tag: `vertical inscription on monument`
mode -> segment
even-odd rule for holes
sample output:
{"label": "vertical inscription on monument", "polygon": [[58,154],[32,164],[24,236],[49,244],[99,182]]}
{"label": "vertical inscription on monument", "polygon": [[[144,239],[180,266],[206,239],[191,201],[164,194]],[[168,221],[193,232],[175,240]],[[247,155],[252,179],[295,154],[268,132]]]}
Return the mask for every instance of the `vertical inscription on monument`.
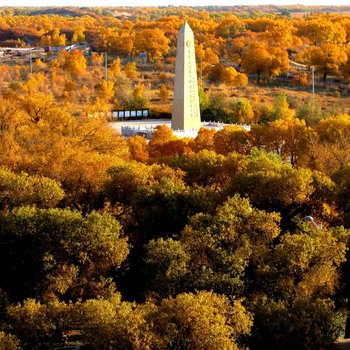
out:
{"label": "vertical inscription on monument", "polygon": [[187,40],[186,42],[187,60],[186,64],[188,72],[189,95],[190,108],[189,111],[189,117],[198,117],[198,112],[196,108],[196,99],[197,91],[196,86],[197,82],[195,77],[195,73],[197,73],[192,69],[197,69],[195,65],[193,67],[193,63],[195,64],[195,59],[194,55],[192,55],[193,50],[192,47],[194,45],[192,41],[191,40]]}

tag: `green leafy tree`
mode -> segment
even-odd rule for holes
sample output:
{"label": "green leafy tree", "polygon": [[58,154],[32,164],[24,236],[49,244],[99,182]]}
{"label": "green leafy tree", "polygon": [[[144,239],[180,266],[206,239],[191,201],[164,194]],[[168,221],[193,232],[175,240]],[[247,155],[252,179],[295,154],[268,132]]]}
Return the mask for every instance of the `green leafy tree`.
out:
{"label": "green leafy tree", "polygon": [[189,265],[191,256],[185,249],[179,241],[176,241],[170,238],[166,240],[161,238],[157,240],[151,240],[147,245],[145,262],[147,266],[148,285],[151,290],[157,291],[157,294],[163,296],[176,295],[180,285],[184,285],[186,282],[187,275],[190,269]]}
{"label": "green leafy tree", "polygon": [[225,177],[224,170],[224,164],[225,158],[223,155],[217,154],[213,151],[203,150],[197,153],[191,153],[182,155],[176,158],[171,162],[172,166],[177,167],[184,171],[185,171],[185,180],[188,185],[194,184],[202,186],[216,186],[223,181]]}
{"label": "green leafy tree", "polygon": [[245,124],[251,124],[254,120],[254,111],[252,106],[249,100],[245,99],[241,99],[237,101],[232,103],[231,105],[232,113],[233,111],[234,120],[236,123]]}
{"label": "green leafy tree", "polygon": [[[151,284],[154,291],[162,293],[175,291],[212,290],[218,293],[230,295],[237,295],[243,293],[248,277],[244,274],[249,265],[252,269],[264,255],[268,246],[279,233],[279,216],[273,212],[269,214],[252,208],[247,200],[237,196],[227,200],[223,205],[218,207],[215,214],[198,214],[192,217],[189,223],[182,232],[178,243],[171,239],[165,240],[151,241],[147,248],[147,256],[146,261],[153,272],[153,280]],[[171,290],[165,288],[165,284],[170,281]]]}
{"label": "green leafy tree", "polygon": [[126,205],[130,205],[138,189],[138,188],[150,186],[160,182],[165,179],[171,180],[179,184],[183,184],[183,180],[184,173],[180,170],[176,170],[169,167],[170,166],[155,164],[149,165],[143,164],[133,161],[124,162],[108,170],[109,178],[105,184],[105,189],[104,191],[110,201],[114,204],[119,202]]}
{"label": "green leafy tree", "polygon": [[56,205],[64,197],[64,193],[59,184],[54,180],[39,176],[31,176],[23,172],[19,174],[17,174],[5,168],[0,168],[0,207],[12,207],[16,206],[34,204],[40,207],[51,207]]}
{"label": "green leafy tree", "polygon": [[19,345],[20,344],[17,338],[15,336],[6,333],[2,331],[0,333],[0,350],[19,350],[21,349]]}
{"label": "green leafy tree", "polygon": [[276,297],[280,297],[284,300],[296,300],[297,298],[330,297],[334,294],[339,283],[339,268],[345,260],[346,245],[333,236],[331,232],[321,230],[316,232],[287,234],[281,238],[281,242],[277,245],[272,253],[271,260],[267,261],[268,270],[264,267],[259,274],[257,284],[266,285],[266,292]]}
{"label": "green leafy tree", "polygon": [[262,298],[254,304],[254,326],[252,330],[252,336],[249,341],[250,347],[259,350],[284,349],[288,350],[299,349],[305,350],[320,349],[332,349],[341,329],[342,317],[331,300],[314,299],[308,298],[304,299],[300,299],[291,304],[284,301],[275,301]]}
{"label": "green leafy tree", "polygon": [[76,312],[75,304],[67,304],[63,302],[53,301],[46,303],[42,303],[33,299],[27,299],[22,302],[24,303],[9,306],[7,310],[7,327],[15,330],[17,336],[25,348],[34,348],[37,346],[60,344],[63,346],[64,342],[63,334],[74,329],[74,325],[78,319],[79,312]]}
{"label": "green leafy tree", "polygon": [[168,235],[179,232],[186,224],[190,216],[199,212],[207,212],[211,210],[215,207],[215,195],[211,190],[203,188],[193,188],[177,181],[165,178],[160,181],[147,186],[139,187],[132,201],[132,206],[134,213],[137,213],[136,218],[142,230],[152,237],[156,237],[160,235]]}
{"label": "green leafy tree", "polygon": [[[74,299],[84,296],[94,296],[109,292],[113,285],[105,274],[112,268],[119,268],[121,264],[126,258],[129,251],[127,242],[122,233],[121,225],[108,214],[101,215],[94,212],[84,217],[79,213],[68,210],[54,209],[39,209],[27,207],[21,207],[0,214],[2,224],[0,230],[1,242],[0,247],[2,264],[1,265],[2,285],[4,290],[15,299],[19,300],[26,297],[40,297],[46,299],[66,296]],[[17,279],[12,279],[15,274]]]}
{"label": "green leafy tree", "polygon": [[80,306],[81,313],[82,335],[85,342],[94,348],[99,349],[134,349],[139,350],[151,348],[153,338],[152,329],[152,323],[148,321],[148,314],[153,312],[155,307],[152,303],[144,304],[146,305],[127,302],[122,302],[120,294],[114,294],[110,299],[94,299],[88,300]]}
{"label": "green leafy tree", "polygon": [[350,210],[350,166],[346,166],[333,174],[332,178],[336,185],[334,193],[338,205],[341,209],[341,213],[343,213],[343,221],[346,227],[350,227],[350,220],[349,216]]}
{"label": "green leafy tree", "polygon": [[289,119],[293,118],[295,113],[293,110],[289,108],[289,104],[287,100],[287,96],[283,94],[279,94],[276,99],[272,113],[272,120],[281,119]]}
{"label": "green leafy tree", "polygon": [[252,204],[260,208],[281,211],[286,215],[286,210],[295,209],[307,202],[314,191],[313,184],[313,177],[312,172],[308,169],[293,169],[290,164],[283,163],[281,159],[276,155],[267,153],[264,151],[254,150],[248,158],[248,163],[243,171],[239,172],[233,176],[227,190],[229,194],[239,193],[243,196],[248,196]]}
{"label": "green leafy tree", "polygon": [[235,300],[232,305],[227,298],[215,294],[211,292],[200,292],[196,294],[181,294],[176,297],[163,300],[152,320],[155,326],[155,332],[159,339],[156,346],[157,349],[169,349],[170,347],[175,350],[186,349],[223,349],[234,350],[238,349],[238,344],[240,337],[249,334],[252,323],[251,314],[247,312],[239,300]]}

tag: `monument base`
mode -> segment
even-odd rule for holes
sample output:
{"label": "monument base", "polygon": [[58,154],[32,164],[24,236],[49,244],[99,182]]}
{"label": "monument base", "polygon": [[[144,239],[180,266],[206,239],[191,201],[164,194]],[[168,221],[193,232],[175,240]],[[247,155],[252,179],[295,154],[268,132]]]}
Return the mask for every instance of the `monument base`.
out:
{"label": "monument base", "polygon": [[[137,121],[113,122],[109,123],[110,127],[116,130],[120,134],[126,138],[138,135],[144,136],[148,140],[152,138],[152,134],[159,125],[165,125],[171,128],[171,120],[163,119],[158,120],[152,119]],[[218,122],[201,122],[201,128],[214,129],[218,131],[222,129],[227,126],[234,125],[239,126],[249,131],[250,129],[250,125],[226,124]],[[198,134],[199,130],[195,129],[191,129],[189,130],[173,130],[173,134],[177,137],[182,138],[195,138]]]}

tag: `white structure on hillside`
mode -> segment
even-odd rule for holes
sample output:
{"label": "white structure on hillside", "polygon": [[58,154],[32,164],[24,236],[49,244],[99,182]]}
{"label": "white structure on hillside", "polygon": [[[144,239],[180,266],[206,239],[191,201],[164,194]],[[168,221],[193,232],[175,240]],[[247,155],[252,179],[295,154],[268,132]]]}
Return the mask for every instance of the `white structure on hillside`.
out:
{"label": "white structure on hillside", "polygon": [[176,62],[175,75],[174,94],[172,118],[172,122],[171,126],[173,130],[198,131],[201,126],[199,99],[198,91],[197,76],[194,40],[194,35],[192,30],[186,21],[179,30],[177,45]]}

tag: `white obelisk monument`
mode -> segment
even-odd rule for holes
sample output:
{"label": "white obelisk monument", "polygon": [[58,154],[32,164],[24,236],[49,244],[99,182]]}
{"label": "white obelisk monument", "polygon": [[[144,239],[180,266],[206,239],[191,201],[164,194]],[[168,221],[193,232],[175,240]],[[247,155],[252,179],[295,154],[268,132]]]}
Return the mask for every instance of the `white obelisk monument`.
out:
{"label": "white obelisk monument", "polygon": [[176,62],[175,75],[174,94],[172,118],[172,130],[199,130],[201,125],[199,101],[196,66],[194,39],[194,35],[192,30],[186,21],[179,30],[177,45]]}

